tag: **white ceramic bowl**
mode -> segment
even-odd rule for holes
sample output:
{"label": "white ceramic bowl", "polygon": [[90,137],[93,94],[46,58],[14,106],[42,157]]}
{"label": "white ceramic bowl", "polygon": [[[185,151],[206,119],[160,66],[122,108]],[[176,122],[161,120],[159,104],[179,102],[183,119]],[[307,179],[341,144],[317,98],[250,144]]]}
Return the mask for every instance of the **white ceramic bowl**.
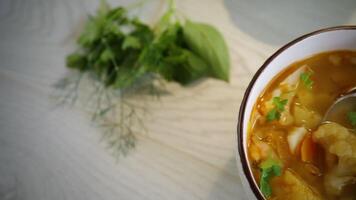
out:
{"label": "white ceramic bowl", "polygon": [[248,199],[253,200],[263,200],[264,198],[260,191],[258,186],[253,177],[247,157],[247,129],[254,104],[261,93],[273,78],[284,69],[294,62],[318,53],[327,51],[347,49],[356,50],[356,26],[340,26],[320,30],[304,35],[287,44],[281,48],[270,57],[266,61],[256,73],[250,83],[246,91],[240,107],[237,130],[238,153],[237,160],[240,176]]}

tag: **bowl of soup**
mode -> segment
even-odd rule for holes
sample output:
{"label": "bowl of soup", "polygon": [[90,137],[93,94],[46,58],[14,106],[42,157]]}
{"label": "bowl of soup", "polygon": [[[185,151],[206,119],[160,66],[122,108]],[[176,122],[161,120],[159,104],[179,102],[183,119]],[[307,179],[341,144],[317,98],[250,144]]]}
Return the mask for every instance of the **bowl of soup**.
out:
{"label": "bowl of soup", "polygon": [[319,30],[300,37],[282,47],[268,59],[256,73],[247,88],[240,108],[237,131],[238,151],[237,161],[242,182],[249,199],[298,200],[304,199],[311,200],[346,200],[356,199],[356,106],[349,106],[344,115],[339,116],[337,122],[324,119],[327,111],[335,101],[356,86],[356,26],[341,26]]}

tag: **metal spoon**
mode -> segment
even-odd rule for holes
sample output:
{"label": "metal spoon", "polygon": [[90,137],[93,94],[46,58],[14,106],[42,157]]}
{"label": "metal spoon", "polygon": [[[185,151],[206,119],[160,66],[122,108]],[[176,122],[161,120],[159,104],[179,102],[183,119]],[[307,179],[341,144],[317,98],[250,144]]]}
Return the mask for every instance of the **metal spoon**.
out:
{"label": "metal spoon", "polygon": [[322,121],[324,122],[326,121],[330,121],[338,123],[346,127],[352,128],[350,124],[347,119],[347,113],[350,111],[356,111],[356,87],[355,87],[351,89],[346,93],[346,94],[338,98],[329,108],[324,117]]}

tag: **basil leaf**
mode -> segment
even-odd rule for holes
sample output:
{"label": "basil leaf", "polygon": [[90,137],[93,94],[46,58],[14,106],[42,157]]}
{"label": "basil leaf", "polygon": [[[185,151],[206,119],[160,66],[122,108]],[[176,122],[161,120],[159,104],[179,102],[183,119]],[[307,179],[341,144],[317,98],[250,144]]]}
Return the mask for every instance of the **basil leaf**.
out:
{"label": "basil leaf", "polygon": [[192,82],[202,77],[207,74],[207,68],[208,66],[205,61],[198,56],[193,53],[193,52],[186,50],[183,51],[185,59],[183,64],[181,64],[176,66],[175,69],[173,76],[173,80],[183,84],[187,84]]}
{"label": "basil leaf", "polygon": [[192,52],[187,51],[187,62],[189,66],[189,70],[191,73],[191,78],[193,79],[197,79],[204,75],[205,74],[207,70],[206,70],[208,66],[205,61],[198,56],[196,55]]}
{"label": "basil leaf", "polygon": [[209,65],[212,76],[225,81],[229,81],[230,62],[229,57],[228,49],[223,37],[220,32],[213,27],[207,24],[199,23],[192,22],[188,20],[183,28],[183,35],[184,39],[188,46],[192,51],[203,59],[206,60]]}

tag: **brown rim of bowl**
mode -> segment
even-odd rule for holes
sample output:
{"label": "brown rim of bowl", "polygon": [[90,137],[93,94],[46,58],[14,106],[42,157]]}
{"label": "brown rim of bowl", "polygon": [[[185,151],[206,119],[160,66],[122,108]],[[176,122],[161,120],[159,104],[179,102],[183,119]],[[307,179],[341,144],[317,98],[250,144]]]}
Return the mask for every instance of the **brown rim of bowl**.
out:
{"label": "brown rim of bowl", "polygon": [[295,44],[305,39],[318,34],[332,31],[341,30],[356,30],[356,25],[348,25],[344,26],[338,26],[321,29],[304,35],[297,38],[283,46],[268,58],[258,70],[253,77],[248,86],[246,90],[240,106],[238,118],[237,131],[237,135],[238,151],[243,170],[246,177],[248,181],[250,187],[255,196],[259,200],[266,200],[261,193],[257,183],[255,183],[253,176],[250,172],[248,166],[248,161],[246,156],[245,158],[245,151],[243,147],[243,139],[242,135],[243,131],[243,126],[245,107],[249,98],[250,93],[257,79],[267,66],[279,55],[284,51]]}

